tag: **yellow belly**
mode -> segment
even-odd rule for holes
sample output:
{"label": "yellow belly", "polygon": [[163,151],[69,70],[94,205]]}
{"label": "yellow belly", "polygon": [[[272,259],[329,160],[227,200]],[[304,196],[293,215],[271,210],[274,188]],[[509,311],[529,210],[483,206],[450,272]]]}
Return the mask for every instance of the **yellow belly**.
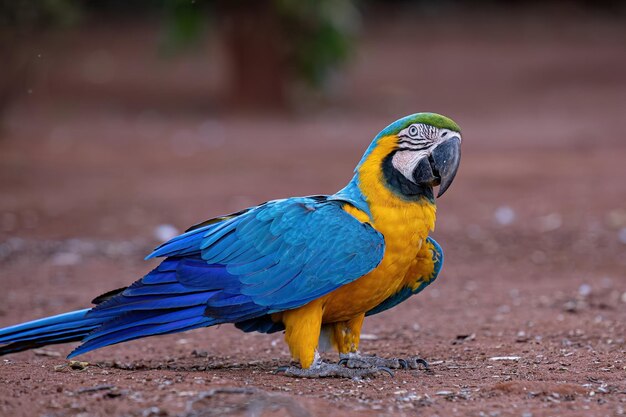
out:
{"label": "yellow belly", "polygon": [[[407,271],[415,259],[420,248],[434,224],[435,206],[426,200],[417,203],[413,202],[400,205],[371,206],[374,221],[371,225],[382,233],[385,239],[385,253],[382,261],[373,271],[351,283],[341,287],[323,298],[323,323],[329,323],[348,320],[373,308],[390,296],[396,293],[405,283]],[[346,210],[361,220],[365,219],[364,214],[351,207],[345,207]]]}

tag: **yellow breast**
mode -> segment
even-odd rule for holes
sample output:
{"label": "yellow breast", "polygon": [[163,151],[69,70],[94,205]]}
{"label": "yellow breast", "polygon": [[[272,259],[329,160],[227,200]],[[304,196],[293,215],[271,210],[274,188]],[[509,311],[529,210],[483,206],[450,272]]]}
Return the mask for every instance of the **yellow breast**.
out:
{"label": "yellow breast", "polygon": [[382,171],[382,159],[390,153],[395,143],[395,138],[381,138],[378,146],[359,169],[360,187],[369,204],[372,217],[347,204],[344,209],[361,221],[368,222],[385,237],[385,251],[383,259],[377,268],[366,275],[349,284],[344,286],[325,296],[323,323],[347,320],[371,309],[396,292],[406,284],[407,271],[414,261],[423,242],[434,227],[436,206],[425,198],[418,201],[406,200],[395,194],[385,186]]}

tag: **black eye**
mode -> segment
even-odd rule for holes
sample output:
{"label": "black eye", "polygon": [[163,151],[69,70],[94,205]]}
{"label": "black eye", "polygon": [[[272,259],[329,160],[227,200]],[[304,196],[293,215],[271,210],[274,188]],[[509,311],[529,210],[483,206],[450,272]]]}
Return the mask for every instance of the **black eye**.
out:
{"label": "black eye", "polygon": [[443,132],[442,137],[445,137],[447,134],[447,132]]}
{"label": "black eye", "polygon": [[418,132],[418,130],[416,126],[411,126],[408,132],[410,136],[417,136]]}

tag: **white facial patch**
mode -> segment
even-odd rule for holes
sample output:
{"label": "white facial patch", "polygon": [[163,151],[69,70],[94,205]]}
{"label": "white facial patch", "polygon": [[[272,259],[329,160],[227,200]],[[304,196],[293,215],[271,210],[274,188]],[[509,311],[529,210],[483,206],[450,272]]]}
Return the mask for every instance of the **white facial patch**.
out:
{"label": "white facial patch", "polygon": [[417,151],[409,150],[403,150],[395,153],[392,158],[392,164],[394,168],[404,175],[409,181],[414,182],[413,173],[419,162],[423,158],[429,155],[429,150],[421,150]]}
{"label": "white facial patch", "polygon": [[438,142],[440,142],[448,138],[453,137],[458,137],[460,142],[462,140],[461,138],[461,134],[458,132],[447,129],[439,129],[438,134]]}

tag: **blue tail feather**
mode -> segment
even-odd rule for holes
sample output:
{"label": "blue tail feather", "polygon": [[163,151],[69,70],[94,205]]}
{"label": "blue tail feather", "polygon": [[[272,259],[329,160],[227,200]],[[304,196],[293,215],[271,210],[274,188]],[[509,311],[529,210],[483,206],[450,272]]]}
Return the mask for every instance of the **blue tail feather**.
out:
{"label": "blue tail feather", "polygon": [[0,346],[0,355],[17,352],[52,344],[64,343],[74,341],[80,341],[90,332],[101,324],[106,318],[101,318],[95,319],[87,317],[87,313],[91,309],[85,309],[40,319],[5,328],[0,330]]}
{"label": "blue tail feather", "polygon": [[153,310],[188,307],[205,304],[212,294],[205,292],[198,292],[196,293],[168,295],[167,294],[154,296],[146,295],[134,297],[127,297],[123,295],[116,297],[106,304],[102,304],[93,309],[89,314],[90,317],[98,317],[105,316],[109,317],[112,315],[122,314],[132,310]]}
{"label": "blue tail feather", "polygon": [[68,355],[69,358],[103,347],[144,337],[156,335],[161,335],[181,332],[193,329],[212,325],[212,319],[202,316],[189,318],[156,325],[150,324],[131,327],[118,331],[101,335],[97,332],[93,334],[94,338],[85,342]]}
{"label": "blue tail feather", "polygon": [[86,342],[100,336],[134,327],[146,325],[158,325],[167,323],[178,320],[196,317],[202,317],[205,306],[194,306],[196,307],[168,310],[146,311],[131,311],[127,313],[106,322],[96,330],[98,331],[89,335],[82,341]]}

